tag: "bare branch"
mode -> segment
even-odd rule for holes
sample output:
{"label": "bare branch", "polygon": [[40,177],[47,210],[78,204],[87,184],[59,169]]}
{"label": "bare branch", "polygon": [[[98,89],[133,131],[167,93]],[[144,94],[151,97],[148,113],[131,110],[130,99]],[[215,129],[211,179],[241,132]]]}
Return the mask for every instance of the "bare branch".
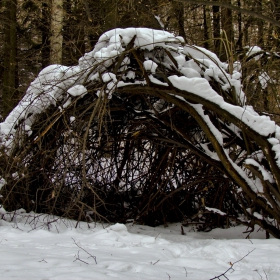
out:
{"label": "bare branch", "polygon": [[[72,238],[72,239],[76,246],[82,250],[87,254],[89,255],[89,258],[93,258],[94,259],[96,264],[97,264],[96,256],[94,256],[91,254],[86,250],[79,245],[78,245],[76,241]],[[79,253],[78,251],[78,255],[76,260],[82,261],[82,262],[87,263],[83,261],[79,259]]]}
{"label": "bare branch", "polygon": [[254,249],[250,251],[244,256],[240,259],[239,260],[232,263],[230,261],[230,267],[223,273],[219,275],[214,277],[214,278],[209,279],[209,280],[220,279],[220,277],[224,277],[224,278],[228,279],[225,274],[231,270],[234,270],[233,267],[235,264],[241,261],[256,249],[254,247]]}

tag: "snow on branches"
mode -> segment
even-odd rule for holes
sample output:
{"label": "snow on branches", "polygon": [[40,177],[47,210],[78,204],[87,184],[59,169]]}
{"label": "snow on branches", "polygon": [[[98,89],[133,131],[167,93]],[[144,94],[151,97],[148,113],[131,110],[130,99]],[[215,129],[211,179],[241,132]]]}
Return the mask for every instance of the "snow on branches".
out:
{"label": "snow on branches", "polygon": [[[247,103],[242,87],[240,67],[233,67],[232,73],[228,72],[228,64],[221,62],[215,54],[203,48],[185,44],[183,39],[168,32],[143,28],[127,28],[108,31],[101,36],[94,49],[80,58],[78,66],[69,67],[58,65],[51,65],[41,71],[23,98],[0,126],[0,144],[3,158],[8,159],[11,169],[1,168],[2,188],[6,190],[4,197],[10,195],[8,191],[16,180],[30,184],[34,175],[41,177],[37,182],[43,185],[41,192],[41,202],[34,202],[61,213],[67,211],[80,213],[79,218],[89,212],[100,218],[120,220],[121,218],[160,219],[152,214],[171,203],[178,213],[185,212],[172,199],[176,198],[182,204],[187,203],[185,193],[199,190],[192,196],[193,202],[191,213],[203,209],[219,209],[215,214],[224,213],[241,222],[260,225],[275,236],[280,237],[279,227],[280,217],[280,128],[268,116],[260,115]],[[116,204],[114,197],[117,193],[121,198],[122,204],[118,209],[108,210],[106,204]],[[220,187],[224,198],[219,202],[215,197],[215,189]],[[32,201],[38,199],[37,184],[31,192]],[[63,192],[67,194],[67,203],[61,198]],[[17,174],[16,178],[10,175],[11,170]],[[201,172],[203,166],[207,166],[206,173]],[[94,200],[87,201],[87,194]],[[97,200],[101,211],[96,209]],[[199,195],[200,189],[204,196]]]}

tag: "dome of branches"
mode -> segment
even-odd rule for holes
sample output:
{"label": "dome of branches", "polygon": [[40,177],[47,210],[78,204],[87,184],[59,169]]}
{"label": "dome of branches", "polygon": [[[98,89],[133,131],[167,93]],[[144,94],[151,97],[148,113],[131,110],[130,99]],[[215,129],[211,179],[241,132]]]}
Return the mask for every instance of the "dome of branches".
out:
{"label": "dome of branches", "polygon": [[95,221],[124,222],[132,219],[136,222],[154,225],[180,221],[184,224],[195,224],[202,230],[209,230],[218,226],[229,226],[235,223],[244,223],[253,228],[256,223],[276,237],[280,237],[279,225],[280,219],[280,159],[280,129],[269,117],[257,114],[246,102],[246,96],[242,89],[242,74],[240,70],[240,63],[236,62],[231,65],[221,62],[215,54],[203,48],[185,44],[183,39],[165,31],[142,28],[113,29],[103,34],[93,50],[80,58],[78,65],[70,67],[55,65],[47,66],[31,84],[24,97],[0,126],[0,181],[3,207],[12,210],[22,207],[28,211],[45,212],[81,220]]}

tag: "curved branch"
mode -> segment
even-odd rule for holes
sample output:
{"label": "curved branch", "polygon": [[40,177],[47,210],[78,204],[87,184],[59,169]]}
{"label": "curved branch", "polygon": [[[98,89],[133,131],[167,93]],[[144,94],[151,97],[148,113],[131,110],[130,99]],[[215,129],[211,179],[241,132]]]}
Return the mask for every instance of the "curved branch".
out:
{"label": "curved branch", "polygon": [[[188,111],[196,120],[208,138],[211,142],[221,161],[224,166],[228,171],[231,177],[243,190],[250,198],[255,203],[259,205],[269,213],[273,217],[277,220],[279,219],[278,211],[270,206],[265,199],[256,194],[252,189],[248,181],[250,179],[239,172],[238,167],[232,162],[222,146],[217,139],[213,132],[209,127],[209,124],[205,122],[205,121],[202,117],[192,105],[189,105],[183,101],[180,100],[175,97],[168,95],[170,96],[166,96],[167,101],[171,97],[173,103],[177,105],[183,109]],[[280,238],[280,233],[277,231],[264,220],[255,219],[255,220],[251,222],[255,222],[260,225],[270,233],[277,238]]]}
{"label": "curved branch", "polygon": [[[188,102],[197,104],[201,104],[207,108],[213,111],[222,117],[226,119],[238,127],[243,131],[246,131],[246,134],[258,144],[262,150],[268,162],[275,179],[278,187],[278,191],[280,192],[280,169],[275,159],[277,154],[272,150],[273,146],[268,140],[269,137],[262,136],[262,135],[254,130],[243,121],[237,117],[232,113],[223,109],[219,105],[212,101],[202,96],[199,96],[186,90],[181,90],[171,86],[163,86],[151,83],[151,87],[147,86],[144,88],[151,94],[158,96],[167,100],[177,100],[177,98],[172,98],[171,94],[182,97]],[[120,87],[119,89],[125,92],[127,90],[131,91],[132,89],[136,91],[138,90],[143,91],[143,85],[134,85],[132,86]],[[172,103],[178,105],[177,102],[169,101]],[[233,106],[237,108],[239,106]],[[164,97],[161,95],[164,94]]]}
{"label": "curved branch", "polygon": [[[252,190],[252,184],[250,184],[250,179],[244,173],[240,172],[242,170],[232,162],[223,147],[205,120],[189,102],[200,104],[206,108],[216,112],[219,115],[227,119],[238,127],[244,130],[263,150],[270,165],[273,174],[279,188],[279,168],[274,158],[275,154],[270,143],[266,137],[259,134],[237,117],[231,113],[223,109],[217,104],[208,99],[186,91],[177,89],[171,86],[161,86],[151,83],[151,86],[145,86],[145,92],[163,99],[179,107],[190,114],[195,119],[211,142],[218,156],[228,173],[238,186],[240,186],[253,202],[259,205],[269,213],[273,217],[279,220],[278,214],[267,202],[264,198],[260,197],[257,193]],[[133,90],[135,92],[139,91],[143,92],[143,86],[132,85],[134,86],[119,87],[120,92],[124,92]],[[275,232],[271,231],[265,220],[263,224],[271,234],[275,236]],[[280,238],[280,234],[276,237]]]}

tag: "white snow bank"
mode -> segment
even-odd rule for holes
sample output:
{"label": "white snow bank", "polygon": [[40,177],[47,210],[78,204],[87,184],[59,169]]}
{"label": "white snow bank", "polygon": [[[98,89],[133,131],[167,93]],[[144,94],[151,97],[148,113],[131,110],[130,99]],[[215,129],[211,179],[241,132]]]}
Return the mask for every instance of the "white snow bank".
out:
{"label": "white snow bank", "polygon": [[192,227],[184,227],[185,236],[181,234],[181,224],[172,224],[165,228],[163,226],[154,228],[146,226],[127,224],[108,225],[95,223],[89,224],[81,222],[76,227],[76,222],[43,215],[27,214],[15,214],[13,222],[0,221],[0,229],[1,243],[0,258],[1,266],[0,271],[2,279],[51,279],[73,279],[77,280],[94,279],[121,279],[125,280],[138,279],[150,279],[203,280],[212,278],[223,273],[230,267],[230,263],[239,262],[226,275],[230,280],[252,279],[262,279],[278,280],[280,271],[280,241],[275,239],[265,240],[265,232],[260,229],[249,235],[250,239],[246,239],[246,227],[240,226],[228,229],[216,229],[206,233],[194,232]]}

